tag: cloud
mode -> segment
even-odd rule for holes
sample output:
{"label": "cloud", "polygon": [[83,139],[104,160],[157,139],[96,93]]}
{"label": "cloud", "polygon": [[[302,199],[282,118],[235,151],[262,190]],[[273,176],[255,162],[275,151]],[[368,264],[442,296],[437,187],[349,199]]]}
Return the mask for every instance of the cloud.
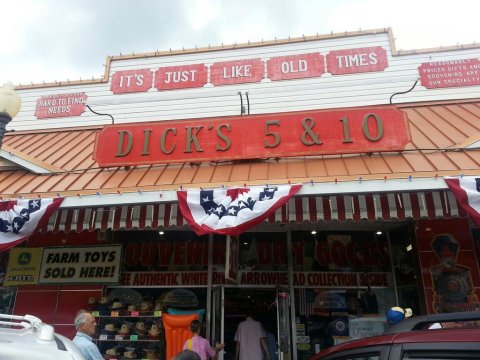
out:
{"label": "cloud", "polygon": [[296,0],[247,0],[239,1],[207,0],[165,0],[159,1],[137,0],[23,0],[2,4],[2,9],[6,14],[3,24],[9,31],[0,50],[0,82],[10,80],[16,83],[24,83],[98,77],[103,76],[106,56],[163,50],[212,46],[216,45],[252,42],[335,32],[392,27],[398,49],[410,49],[452,45],[480,41],[480,27],[476,26],[480,2],[473,0],[458,0],[454,3],[446,0],[405,0],[401,1],[387,0]]}

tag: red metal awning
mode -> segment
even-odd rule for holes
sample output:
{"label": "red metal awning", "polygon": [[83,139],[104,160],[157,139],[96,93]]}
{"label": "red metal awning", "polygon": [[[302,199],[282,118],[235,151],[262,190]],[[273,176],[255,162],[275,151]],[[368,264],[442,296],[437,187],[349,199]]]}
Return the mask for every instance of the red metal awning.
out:
{"label": "red metal awning", "polygon": [[[451,191],[400,192],[376,194],[324,195],[292,198],[289,202],[266,220],[269,223],[278,223],[285,224],[289,223],[345,221],[349,220],[358,221],[364,220],[375,221],[414,219],[418,220],[424,218],[433,219],[467,216],[457,207],[457,203]],[[60,232],[105,230],[109,229],[113,230],[154,229],[188,226],[175,202],[164,203],[70,209],[60,209],[51,218],[45,231]]]}

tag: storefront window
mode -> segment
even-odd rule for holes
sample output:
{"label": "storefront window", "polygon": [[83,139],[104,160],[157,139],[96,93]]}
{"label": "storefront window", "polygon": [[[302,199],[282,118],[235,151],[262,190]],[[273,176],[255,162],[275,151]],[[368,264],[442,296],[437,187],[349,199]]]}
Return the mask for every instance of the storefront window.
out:
{"label": "storefront window", "polygon": [[[344,341],[382,334],[387,326],[385,314],[389,307],[399,305],[405,307],[418,308],[418,297],[414,263],[413,249],[407,250],[411,244],[409,226],[403,225],[389,233],[373,231],[292,231],[293,272],[295,293],[296,333],[298,359],[307,359],[315,353],[328,347]],[[413,252],[399,257],[400,248]],[[391,244],[395,259],[391,258],[392,251],[389,247],[389,239]],[[392,272],[392,261],[395,268]]]}

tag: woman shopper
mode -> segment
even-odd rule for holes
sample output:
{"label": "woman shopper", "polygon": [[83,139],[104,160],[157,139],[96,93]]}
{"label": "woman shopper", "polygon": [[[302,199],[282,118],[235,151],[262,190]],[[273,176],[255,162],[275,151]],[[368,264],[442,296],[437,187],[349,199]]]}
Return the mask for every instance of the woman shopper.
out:
{"label": "woman shopper", "polygon": [[183,347],[184,350],[190,350],[195,352],[199,355],[201,360],[207,360],[215,357],[218,351],[224,348],[224,344],[217,343],[214,348],[211,347],[207,339],[203,338],[200,334],[202,328],[201,323],[197,320],[193,320],[190,325],[190,330],[192,334],[192,337],[186,341]]}

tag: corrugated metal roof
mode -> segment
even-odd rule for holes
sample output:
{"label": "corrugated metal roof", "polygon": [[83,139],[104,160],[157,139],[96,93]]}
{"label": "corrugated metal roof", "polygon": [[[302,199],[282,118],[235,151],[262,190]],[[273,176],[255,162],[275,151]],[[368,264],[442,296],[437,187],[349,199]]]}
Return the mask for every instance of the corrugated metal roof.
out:
{"label": "corrugated metal roof", "polygon": [[232,162],[191,164],[190,163],[113,168],[100,168],[92,158],[96,135],[102,128],[81,128],[53,131],[19,132],[7,135],[2,143],[15,150],[15,155],[61,170],[47,175],[33,173],[24,169],[11,170],[11,163],[8,169],[0,171],[0,194],[3,198],[28,197],[50,197],[59,194],[63,196],[94,194],[100,190],[103,194],[155,190],[172,190],[181,187],[209,187],[285,183],[289,181],[303,183],[312,182],[350,181],[358,179],[406,178],[411,175],[417,177],[451,176],[463,174],[477,174],[480,167],[480,150],[472,149],[464,150],[459,146],[477,141],[480,133],[480,101],[468,102],[404,105],[399,108],[407,113],[412,139],[403,152],[286,158]]}

